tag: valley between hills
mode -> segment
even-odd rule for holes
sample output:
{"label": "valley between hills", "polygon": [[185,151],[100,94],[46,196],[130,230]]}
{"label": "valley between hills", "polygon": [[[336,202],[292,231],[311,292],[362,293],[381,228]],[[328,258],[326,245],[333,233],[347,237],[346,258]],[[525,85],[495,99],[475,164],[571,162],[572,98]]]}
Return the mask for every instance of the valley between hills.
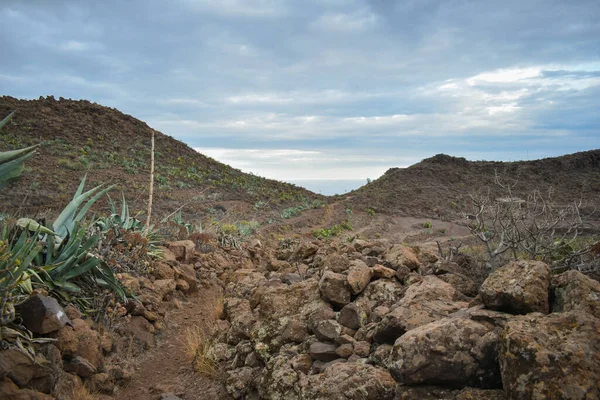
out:
{"label": "valley between hills", "polygon": [[[294,185],[245,173],[200,154],[185,144],[120,111],[86,101],[46,98],[23,100],[0,96],[0,119],[16,111],[0,132],[0,152],[37,146],[19,177],[0,190],[3,282],[10,282],[16,269],[27,274],[2,287],[3,317],[0,358],[0,398],[13,399],[449,399],[591,399],[600,397],[600,149],[551,158],[517,162],[472,161],[439,153],[407,168],[390,168],[383,176],[351,192],[335,196],[323,196]],[[60,236],[56,218],[75,200],[84,175],[85,190],[113,185],[81,214],[70,212],[71,227]],[[155,138],[152,228],[145,228],[149,196],[151,139]],[[25,256],[24,243],[31,243],[31,259]],[[32,229],[32,220],[52,231]],[[26,258],[29,269],[18,268]],[[89,204],[92,194],[77,205]]]}

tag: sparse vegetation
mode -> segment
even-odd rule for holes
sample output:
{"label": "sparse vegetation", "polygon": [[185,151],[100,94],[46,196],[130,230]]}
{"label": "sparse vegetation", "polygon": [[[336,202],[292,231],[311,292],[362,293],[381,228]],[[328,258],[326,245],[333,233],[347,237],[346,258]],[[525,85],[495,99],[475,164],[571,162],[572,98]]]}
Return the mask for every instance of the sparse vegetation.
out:
{"label": "sparse vegetation", "polygon": [[196,327],[187,329],[185,335],[185,352],[189,359],[195,371],[200,374],[210,376],[214,376],[218,370],[218,365],[214,353],[213,346],[213,342],[210,334],[206,333],[210,329],[197,326]]}

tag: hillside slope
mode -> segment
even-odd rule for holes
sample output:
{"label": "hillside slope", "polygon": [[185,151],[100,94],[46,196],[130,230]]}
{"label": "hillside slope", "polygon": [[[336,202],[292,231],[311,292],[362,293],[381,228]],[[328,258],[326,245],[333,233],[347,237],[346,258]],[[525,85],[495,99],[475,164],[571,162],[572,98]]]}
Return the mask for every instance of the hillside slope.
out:
{"label": "hillside slope", "polygon": [[484,193],[489,189],[492,197],[504,196],[506,192],[493,183],[496,172],[503,182],[512,184],[516,181],[513,194],[523,198],[535,188],[546,193],[551,187],[554,192],[554,199],[560,203],[583,199],[583,210],[591,213],[594,209],[600,209],[600,149],[553,158],[548,158],[534,161],[506,162],[471,161],[442,154],[424,160],[407,168],[391,168],[380,178],[346,195],[355,207],[371,207],[380,212],[434,218],[438,216],[452,218],[460,215],[468,210],[470,205],[469,194]]}
{"label": "hillside slope", "polygon": [[[148,193],[150,149],[152,129],[145,123],[120,111],[86,101],[55,100],[52,96],[29,101],[5,96],[0,98],[0,118],[5,118],[12,110],[16,112],[11,122],[0,131],[0,152],[41,143],[38,153],[27,162],[27,170],[19,180],[0,193],[1,210],[13,211],[17,209],[58,208],[65,206],[84,174],[88,174],[89,187],[101,183],[116,183],[118,191],[122,189],[135,210],[145,210]],[[268,203],[269,207],[278,207],[321,196],[296,186],[247,174],[200,154],[185,144],[171,137],[156,131],[155,209],[158,216],[168,214],[184,204],[190,204],[185,209],[193,211],[195,206],[205,208],[216,202],[237,201],[250,206],[260,201]]]}

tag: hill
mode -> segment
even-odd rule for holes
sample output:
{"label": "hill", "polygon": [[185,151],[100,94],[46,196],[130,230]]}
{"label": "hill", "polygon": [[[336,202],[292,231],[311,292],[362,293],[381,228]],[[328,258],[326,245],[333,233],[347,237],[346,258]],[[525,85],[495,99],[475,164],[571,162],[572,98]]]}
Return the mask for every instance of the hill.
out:
{"label": "hill", "polygon": [[[5,96],[0,98],[0,119],[16,111],[12,121],[0,131],[0,150],[10,150],[36,144],[41,145],[36,155],[27,161],[27,172],[0,195],[2,210],[13,211],[18,209],[32,211],[39,209],[64,207],[74,192],[83,175],[87,173],[89,186],[104,183],[116,183],[118,190],[123,190],[133,210],[145,210],[147,201],[152,128],[142,121],[114,109],[86,101],[56,100],[51,96],[28,101]],[[156,145],[155,197],[154,205],[157,216],[167,215],[186,203],[186,212],[193,214],[216,205],[246,209],[259,202],[275,209],[322,197],[294,185],[247,174],[200,154],[186,144],[155,130]]]}
{"label": "hill", "polygon": [[370,207],[379,212],[410,216],[419,216],[432,218],[441,217],[454,218],[467,211],[470,205],[469,195],[489,191],[492,197],[499,197],[507,193],[494,183],[496,174],[505,183],[514,184],[513,195],[525,198],[534,188],[544,192],[553,190],[555,202],[562,203],[583,199],[583,211],[590,213],[600,207],[600,149],[533,161],[507,162],[472,161],[442,154],[432,157],[406,168],[391,168],[380,178],[346,195],[349,203],[361,208]]}

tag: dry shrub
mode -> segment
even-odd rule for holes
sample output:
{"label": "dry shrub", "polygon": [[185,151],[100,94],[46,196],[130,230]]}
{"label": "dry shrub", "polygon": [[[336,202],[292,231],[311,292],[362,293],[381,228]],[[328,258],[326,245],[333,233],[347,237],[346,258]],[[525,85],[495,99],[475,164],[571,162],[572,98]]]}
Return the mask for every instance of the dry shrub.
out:
{"label": "dry shrub", "polygon": [[185,353],[189,358],[195,371],[200,374],[210,376],[215,376],[218,370],[218,366],[213,349],[213,340],[211,337],[209,329],[204,329],[200,326],[196,326],[193,328],[187,328],[185,334]]}
{"label": "dry shrub", "polygon": [[74,387],[72,394],[72,399],[75,400],[98,400],[98,396],[99,395],[90,393],[88,389],[84,386],[79,386],[75,388]]}

